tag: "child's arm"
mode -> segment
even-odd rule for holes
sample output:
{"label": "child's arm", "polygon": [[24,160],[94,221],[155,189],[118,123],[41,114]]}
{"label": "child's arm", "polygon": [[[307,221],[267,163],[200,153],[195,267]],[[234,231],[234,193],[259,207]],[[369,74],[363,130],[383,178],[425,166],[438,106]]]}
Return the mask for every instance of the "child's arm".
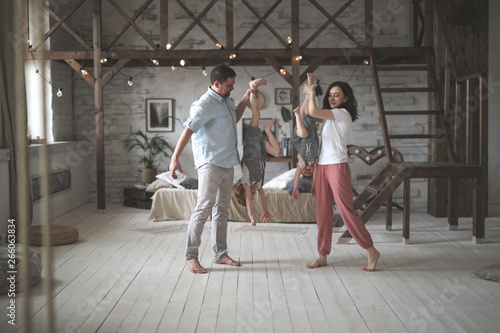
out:
{"label": "child's arm", "polygon": [[251,191],[250,186],[249,184],[244,184],[245,190],[245,196],[247,211],[249,217],[252,224],[252,225],[256,225],[255,217],[253,216],[252,203],[252,195]]}
{"label": "child's arm", "polygon": [[266,223],[272,221],[272,217],[275,217],[269,213],[267,205],[267,202],[264,190],[261,185],[261,187],[258,188],[259,195],[261,199],[263,210],[264,214],[263,212],[262,217],[261,215],[262,222]]}
{"label": "child's arm", "polygon": [[274,120],[269,123],[265,125],[264,126],[264,130],[269,140],[267,141],[266,142],[266,149],[267,153],[268,153],[276,157],[277,157],[281,156],[282,150],[281,152],[281,147],[274,136],[271,131],[271,129],[275,122],[275,120]]}

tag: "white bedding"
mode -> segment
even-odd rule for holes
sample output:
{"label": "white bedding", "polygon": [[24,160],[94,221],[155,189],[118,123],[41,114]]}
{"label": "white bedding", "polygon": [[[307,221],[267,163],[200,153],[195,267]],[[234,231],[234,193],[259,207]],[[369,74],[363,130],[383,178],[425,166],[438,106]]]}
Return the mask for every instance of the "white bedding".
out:
{"label": "white bedding", "polygon": [[[269,211],[274,217],[272,222],[316,222],[315,216],[316,212],[315,208],[316,202],[310,193],[301,193],[297,201],[284,190],[273,188],[265,188],[266,197]],[[149,219],[154,221],[169,220],[189,220],[192,212],[196,204],[197,196],[197,190],[170,188],[157,190],[152,198],[153,201]],[[239,205],[232,198],[229,214],[229,220],[234,221],[249,221],[249,219],[246,208]],[[260,197],[256,194],[254,198],[253,208],[255,215],[260,217],[263,212]]]}

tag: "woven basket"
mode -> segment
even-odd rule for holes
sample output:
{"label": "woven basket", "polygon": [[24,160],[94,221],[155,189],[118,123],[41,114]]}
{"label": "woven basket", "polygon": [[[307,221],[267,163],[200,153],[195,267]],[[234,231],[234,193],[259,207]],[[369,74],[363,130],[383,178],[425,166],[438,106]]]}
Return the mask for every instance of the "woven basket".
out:
{"label": "woven basket", "polygon": [[[51,225],[51,245],[55,246],[73,243],[77,241],[79,234],[78,230],[74,227],[61,225]],[[43,241],[42,225],[37,225],[35,226],[30,226],[30,230],[29,234],[30,238],[30,245],[35,246],[41,246]]]}

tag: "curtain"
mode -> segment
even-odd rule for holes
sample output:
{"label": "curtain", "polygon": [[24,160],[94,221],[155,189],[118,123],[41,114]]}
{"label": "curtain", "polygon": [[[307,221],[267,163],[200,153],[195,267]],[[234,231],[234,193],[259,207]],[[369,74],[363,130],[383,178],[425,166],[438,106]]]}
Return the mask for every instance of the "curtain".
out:
{"label": "curtain", "polygon": [[29,170],[27,127],[27,108],[24,75],[24,61],[23,56],[24,50],[27,46],[27,42],[23,34],[21,8],[23,1],[6,0],[1,2],[2,19],[0,25],[0,93],[7,141],[10,151],[10,217],[19,222],[22,214],[30,225],[32,218],[32,205]]}

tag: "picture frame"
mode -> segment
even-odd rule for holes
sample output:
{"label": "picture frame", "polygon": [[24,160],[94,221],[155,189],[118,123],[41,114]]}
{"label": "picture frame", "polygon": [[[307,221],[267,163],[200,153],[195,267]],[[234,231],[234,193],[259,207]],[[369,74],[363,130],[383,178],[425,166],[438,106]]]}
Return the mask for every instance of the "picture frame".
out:
{"label": "picture frame", "polygon": [[154,98],[150,99],[146,99],[146,132],[174,132],[174,119],[175,121],[173,106],[173,100],[166,98]]}
{"label": "picture frame", "polygon": [[278,105],[287,105],[292,104],[292,89],[290,88],[276,88],[275,91],[275,104]]}

